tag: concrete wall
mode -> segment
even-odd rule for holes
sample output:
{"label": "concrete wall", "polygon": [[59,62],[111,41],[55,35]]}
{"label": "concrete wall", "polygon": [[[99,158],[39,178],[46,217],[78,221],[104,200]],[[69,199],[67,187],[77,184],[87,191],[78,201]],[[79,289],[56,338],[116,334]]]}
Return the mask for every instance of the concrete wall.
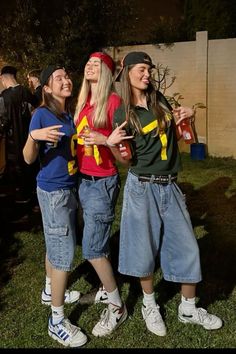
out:
{"label": "concrete wall", "polygon": [[[206,105],[206,109],[197,109],[195,125],[199,141],[206,144],[208,152],[211,156],[222,157],[231,157],[236,158],[236,92],[235,88],[236,80],[236,38],[230,39],[208,40],[207,31],[196,32],[196,41],[182,42],[177,42],[168,47],[163,44],[157,45],[145,45],[114,47],[105,49],[109,52],[116,62],[120,61],[124,55],[131,51],[145,51],[151,56],[155,64],[159,63],[170,69],[170,76],[176,76],[176,80],[172,86],[166,90],[166,95],[170,96],[174,93],[178,92],[185,98],[180,102],[184,105],[191,106],[196,103],[201,102]],[[190,146],[180,141],[180,150],[190,152]],[[119,90],[119,83],[116,88]]]}
{"label": "concrete wall", "polygon": [[[197,109],[195,125],[198,136],[199,142],[206,143],[208,152],[211,156],[236,158],[236,121],[235,117],[236,107],[236,91],[234,87],[236,80],[236,39],[208,40],[207,31],[196,32],[196,41],[182,42],[177,42],[168,47],[163,44],[158,45],[142,45],[106,48],[117,63],[122,59],[125,54],[131,51],[145,51],[151,56],[155,64],[159,63],[170,69],[170,76],[176,76],[176,80],[172,86],[166,90],[166,94],[170,96],[174,93],[179,92],[185,98],[180,102],[184,105],[191,106],[196,103],[200,102],[206,105],[207,109]],[[181,141],[180,148],[183,151],[191,151],[189,146]],[[116,88],[119,90],[119,83]]]}

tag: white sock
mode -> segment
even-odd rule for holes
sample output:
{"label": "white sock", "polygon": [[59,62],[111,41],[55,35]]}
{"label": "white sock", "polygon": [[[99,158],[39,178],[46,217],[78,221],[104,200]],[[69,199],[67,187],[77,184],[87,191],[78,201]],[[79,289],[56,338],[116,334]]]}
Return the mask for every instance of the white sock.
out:
{"label": "white sock", "polygon": [[107,292],[108,298],[109,303],[110,303],[118,307],[122,307],[122,301],[120,297],[120,295],[117,287],[115,290],[111,292]]}
{"label": "white sock", "polygon": [[50,279],[47,275],[46,277],[45,280],[45,290],[46,294],[51,294],[51,277]]}
{"label": "white sock", "polygon": [[196,297],[195,299],[195,297],[191,298],[187,298],[182,295],[181,296],[181,304],[182,310],[184,313],[184,314],[188,315],[192,314],[196,307],[195,302]]}
{"label": "white sock", "polygon": [[150,294],[148,294],[143,291],[143,295],[144,295],[143,299],[143,303],[146,307],[151,306],[156,306],[155,294],[154,292]]}
{"label": "white sock", "polygon": [[57,307],[56,307],[52,305],[51,304],[52,316],[52,321],[53,325],[55,325],[59,323],[64,317],[64,305]]}

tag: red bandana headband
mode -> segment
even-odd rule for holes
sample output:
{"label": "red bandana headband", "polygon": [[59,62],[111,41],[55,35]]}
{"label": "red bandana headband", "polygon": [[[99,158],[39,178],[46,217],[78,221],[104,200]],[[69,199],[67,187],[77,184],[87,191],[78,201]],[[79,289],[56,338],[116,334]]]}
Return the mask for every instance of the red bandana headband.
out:
{"label": "red bandana headband", "polygon": [[111,71],[113,75],[115,70],[115,65],[113,59],[107,54],[100,52],[95,52],[90,55],[90,59],[92,57],[96,57],[101,59],[107,66]]}

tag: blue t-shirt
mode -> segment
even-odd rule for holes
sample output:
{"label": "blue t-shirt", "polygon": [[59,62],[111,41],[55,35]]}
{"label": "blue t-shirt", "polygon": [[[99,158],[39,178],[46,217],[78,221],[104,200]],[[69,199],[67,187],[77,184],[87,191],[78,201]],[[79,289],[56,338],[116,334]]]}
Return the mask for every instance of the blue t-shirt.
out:
{"label": "blue t-shirt", "polygon": [[37,176],[37,184],[39,188],[49,192],[61,189],[67,189],[75,187],[77,184],[77,165],[76,152],[77,136],[72,117],[67,114],[64,114],[64,120],[60,119],[49,110],[43,107],[39,107],[34,111],[29,128],[29,131],[55,125],[64,125],[58,130],[66,134],[58,141],[57,147],[52,147],[45,141],[39,141],[40,147],[39,153],[40,165],[40,170]]}

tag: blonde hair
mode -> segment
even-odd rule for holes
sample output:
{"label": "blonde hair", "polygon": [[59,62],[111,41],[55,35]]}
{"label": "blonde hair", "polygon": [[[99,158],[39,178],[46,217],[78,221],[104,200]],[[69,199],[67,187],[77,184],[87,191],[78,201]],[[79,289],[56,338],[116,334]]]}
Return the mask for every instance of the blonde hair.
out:
{"label": "blonde hair", "polygon": [[[132,106],[132,89],[129,76],[129,71],[135,65],[131,65],[124,67],[121,77],[120,81],[121,85],[121,97],[122,97],[125,109],[126,119],[130,125],[133,134],[143,134],[141,125],[139,119],[134,110]],[[147,103],[150,105],[158,124],[157,123],[157,127],[155,137],[161,132],[165,131],[168,126],[170,125],[170,121],[169,117],[170,111],[168,107],[158,101],[156,88],[154,83],[151,79],[146,92]]]}
{"label": "blonde hair", "polygon": [[[94,127],[99,128],[103,128],[107,126],[107,102],[110,95],[112,91],[114,91],[112,72],[102,60],[101,65],[100,73],[97,85],[96,98],[94,105],[95,107],[92,118],[93,123]],[[77,120],[80,113],[84,107],[86,103],[91,89],[90,86],[90,82],[84,77],[78,96],[77,101],[75,112],[74,119]]]}

